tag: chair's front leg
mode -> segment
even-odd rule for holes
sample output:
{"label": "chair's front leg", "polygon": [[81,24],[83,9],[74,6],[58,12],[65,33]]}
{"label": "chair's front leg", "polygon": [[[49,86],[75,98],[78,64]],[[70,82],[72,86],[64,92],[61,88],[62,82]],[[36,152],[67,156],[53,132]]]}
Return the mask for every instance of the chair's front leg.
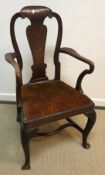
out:
{"label": "chair's front leg", "polygon": [[90,148],[90,144],[87,142],[87,138],[89,134],[95,123],[96,119],[96,114],[94,110],[88,113],[85,113],[85,114],[88,118],[86,126],[83,132],[83,147],[87,149]]}
{"label": "chair's front leg", "polygon": [[21,125],[20,133],[21,137],[21,141],[23,149],[25,156],[25,162],[23,166],[22,167],[23,170],[27,170],[31,168],[30,165],[30,153],[29,142],[29,138],[27,134]]}
{"label": "chair's front leg", "polygon": [[17,105],[17,115],[16,119],[18,123],[21,119],[20,120],[21,116],[21,107],[18,107]]}
{"label": "chair's front leg", "polygon": [[21,89],[22,81],[22,77],[21,76],[19,77],[16,76],[16,96],[17,110],[17,118],[16,118],[18,122],[22,119],[20,119],[21,115],[22,108],[21,101]]}

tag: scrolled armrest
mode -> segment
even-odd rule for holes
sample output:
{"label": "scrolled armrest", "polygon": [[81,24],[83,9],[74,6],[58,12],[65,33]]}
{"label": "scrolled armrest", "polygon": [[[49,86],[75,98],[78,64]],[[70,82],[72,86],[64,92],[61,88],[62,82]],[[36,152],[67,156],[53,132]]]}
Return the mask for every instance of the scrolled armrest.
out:
{"label": "scrolled armrest", "polygon": [[88,73],[92,73],[94,69],[94,63],[90,60],[82,56],[73,49],[72,48],[68,48],[64,47],[65,48],[60,48],[58,51],[58,52],[67,54],[83,62],[88,64],[90,66],[90,70],[89,68]]}
{"label": "scrolled armrest", "polygon": [[16,57],[16,53],[7,53],[5,56],[5,58],[7,61],[8,62],[14,67],[16,74],[18,77],[21,76],[21,70],[19,64],[14,60]]}
{"label": "scrolled armrest", "polygon": [[94,63],[90,60],[82,56],[74,50],[71,48],[67,48],[66,47],[58,49],[58,53],[64,53],[69,55],[85,63],[89,65],[89,69],[85,69],[79,76],[76,83],[76,87],[75,88],[79,91],[83,93],[83,91],[81,85],[83,79],[86,74],[89,74],[93,72],[94,70]]}

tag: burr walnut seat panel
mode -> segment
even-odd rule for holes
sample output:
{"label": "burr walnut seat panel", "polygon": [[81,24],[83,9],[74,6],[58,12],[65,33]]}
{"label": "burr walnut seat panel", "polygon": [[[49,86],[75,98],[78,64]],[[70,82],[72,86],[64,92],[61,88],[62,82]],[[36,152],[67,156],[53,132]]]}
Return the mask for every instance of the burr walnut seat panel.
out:
{"label": "burr walnut seat panel", "polygon": [[93,107],[93,102],[85,95],[82,94],[73,88],[61,81],[50,80],[42,83],[38,83],[27,85],[23,85],[21,89],[22,93],[23,110],[25,118],[28,119],[38,118],[41,117],[54,114],[57,113],[68,110],[74,110],[74,111],[81,108],[87,108],[91,106],[92,105]]}

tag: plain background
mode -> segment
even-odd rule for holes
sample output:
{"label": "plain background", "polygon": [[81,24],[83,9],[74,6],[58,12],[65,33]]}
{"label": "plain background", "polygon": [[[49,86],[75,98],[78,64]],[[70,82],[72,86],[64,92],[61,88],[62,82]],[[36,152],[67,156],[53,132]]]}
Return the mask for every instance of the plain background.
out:
{"label": "plain background", "polygon": [[[86,57],[91,59],[95,64],[95,69],[94,73],[85,77],[82,84],[84,91],[84,93],[88,95],[95,101],[96,105],[105,106],[105,34],[104,36],[105,30],[105,0],[86,0],[88,1],[80,0],[58,0],[60,1],[54,0],[21,0],[15,1],[17,0],[3,0],[0,6],[0,100],[4,100],[11,101],[15,100],[15,77],[13,68],[5,61],[4,57],[5,53],[14,51],[11,43],[9,25],[10,27],[10,20],[14,13],[20,11],[23,6],[32,5],[40,5],[47,6],[56,12],[60,14],[63,22],[63,34],[62,47],[69,47],[73,48],[77,51],[82,55]],[[29,25],[29,21],[27,19],[21,20],[19,19],[16,24],[17,38],[21,49],[22,57],[23,55],[25,69],[23,71],[24,77],[24,82],[27,82],[30,77],[31,70],[28,67],[29,64],[32,64],[31,52],[26,41],[25,30],[26,26]],[[62,62],[61,77],[62,80],[75,87],[75,82],[78,75],[80,71],[87,67],[86,65],[77,61],[73,58],[62,54],[60,57],[60,61]],[[51,80],[54,76],[54,67],[52,59],[54,46],[56,41],[57,23],[53,18],[52,20],[46,19],[45,23],[48,27],[47,47],[47,51],[45,53],[45,58],[46,56],[45,62],[49,63],[49,66],[47,68],[47,74]]]}

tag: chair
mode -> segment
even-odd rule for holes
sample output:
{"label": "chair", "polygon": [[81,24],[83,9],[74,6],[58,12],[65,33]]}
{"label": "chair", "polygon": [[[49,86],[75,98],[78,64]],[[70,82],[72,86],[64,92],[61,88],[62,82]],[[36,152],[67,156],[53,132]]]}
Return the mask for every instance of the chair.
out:
{"label": "chair", "polygon": [[[28,6],[23,8],[20,12],[15,14],[11,19],[10,28],[11,37],[14,50],[14,53],[7,53],[5,56],[6,60],[14,67],[16,76],[16,91],[17,113],[17,119],[20,124],[20,129],[21,141],[25,157],[25,162],[21,169],[30,169],[30,153],[29,142],[31,138],[41,136],[47,136],[52,135],[59,132],[65,128],[70,126],[74,127],[80,131],[82,135],[82,144],[84,148],[88,149],[90,146],[88,142],[87,143],[87,138],[91,130],[95,123],[96,119],[96,114],[94,110],[94,104],[92,100],[84,94],[81,85],[82,81],[85,75],[93,72],[94,66],[93,62],[87,59],[80,55],[74,50],[70,48],[60,48],[62,37],[62,21],[59,15],[47,7],[41,6]],[[27,84],[23,84],[22,77],[22,72],[23,64],[22,57],[16,40],[14,27],[16,21],[19,17],[22,18],[28,18],[31,23],[26,29],[26,33],[33,59],[32,72],[32,76]],[[46,74],[46,65],[44,62],[44,56],[46,39],[47,31],[47,27],[43,23],[46,17],[52,18],[56,18],[58,25],[58,34],[54,54],[55,76],[53,80],[49,80]],[[75,88],[72,87],[64,82],[60,80],[60,68],[59,55],[60,53],[69,55],[89,65],[89,69],[84,70],[78,77]],[[55,129],[54,131],[40,132],[38,128],[45,124],[55,121],[60,120],[65,118],[66,123]],[[80,126],[70,118],[79,114],[83,114],[88,118],[85,128],[80,127]]]}

